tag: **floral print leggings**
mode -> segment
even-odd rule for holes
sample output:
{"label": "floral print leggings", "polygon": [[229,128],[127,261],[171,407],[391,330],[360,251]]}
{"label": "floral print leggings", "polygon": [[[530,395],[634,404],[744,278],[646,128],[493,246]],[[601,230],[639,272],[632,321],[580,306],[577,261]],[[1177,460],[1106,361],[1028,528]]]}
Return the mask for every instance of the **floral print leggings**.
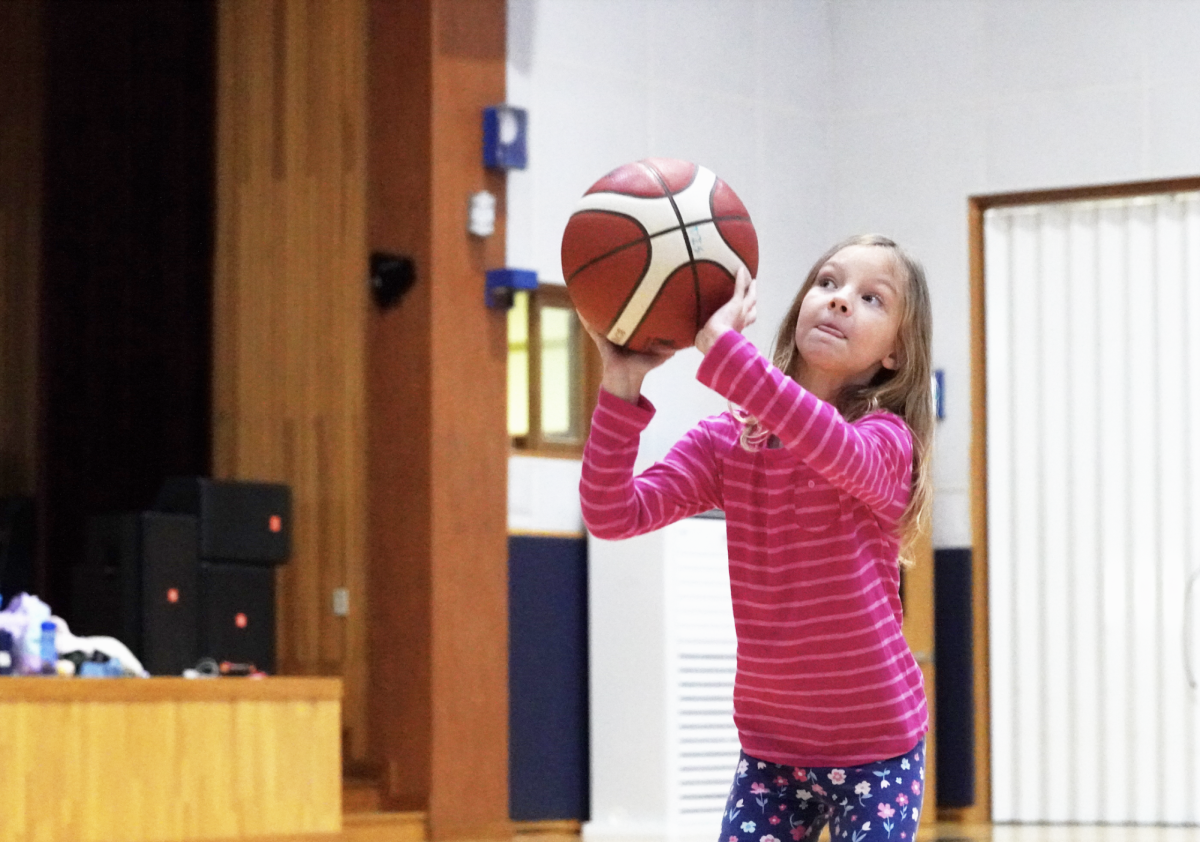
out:
{"label": "floral print leggings", "polygon": [[833,842],[878,842],[885,840],[912,842],[916,837],[924,783],[924,738],[908,753],[891,759],[849,768],[818,767],[809,768],[780,765],[758,760],[742,752],[722,823],[720,842],[814,842],[828,823]]}

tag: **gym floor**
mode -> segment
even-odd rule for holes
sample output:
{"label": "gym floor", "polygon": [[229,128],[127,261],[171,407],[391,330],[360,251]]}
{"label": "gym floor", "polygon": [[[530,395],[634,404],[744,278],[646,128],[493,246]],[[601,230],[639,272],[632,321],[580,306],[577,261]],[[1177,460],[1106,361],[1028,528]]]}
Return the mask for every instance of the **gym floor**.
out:
{"label": "gym floor", "polygon": [[921,827],[917,842],[1200,842],[1200,828],[1181,827],[1084,826],[1080,825],[1063,826],[1007,825],[968,827],[957,825],[943,824],[930,827]]}

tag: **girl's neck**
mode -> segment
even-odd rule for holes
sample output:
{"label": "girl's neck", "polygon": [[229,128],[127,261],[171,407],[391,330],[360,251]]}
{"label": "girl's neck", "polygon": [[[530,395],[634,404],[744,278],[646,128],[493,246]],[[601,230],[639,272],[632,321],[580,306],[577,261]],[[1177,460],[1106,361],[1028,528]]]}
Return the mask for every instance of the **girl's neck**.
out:
{"label": "girl's neck", "polygon": [[804,389],[822,400],[835,406],[839,397],[848,386],[860,386],[868,384],[880,368],[877,364],[874,369],[853,377],[847,377],[806,366],[802,358],[798,358],[793,377]]}
{"label": "girl's neck", "polygon": [[823,372],[810,368],[804,364],[803,360],[798,359],[792,377],[806,390],[827,403],[835,403],[836,399],[844,385],[839,378],[826,376]]}

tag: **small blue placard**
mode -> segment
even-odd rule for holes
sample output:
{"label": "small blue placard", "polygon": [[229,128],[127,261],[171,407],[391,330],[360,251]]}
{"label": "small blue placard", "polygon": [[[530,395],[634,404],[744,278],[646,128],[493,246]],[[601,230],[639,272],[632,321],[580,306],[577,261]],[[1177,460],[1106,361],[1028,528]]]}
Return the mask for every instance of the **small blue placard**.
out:
{"label": "small blue placard", "polygon": [[936,420],[943,420],[945,416],[944,391],[944,370],[939,370],[934,371],[933,380],[934,404],[935,414]]}
{"label": "small blue placard", "polygon": [[536,271],[510,268],[487,270],[485,284],[485,302],[487,307],[506,309],[512,305],[512,292],[519,290],[535,290],[538,284]]}
{"label": "small blue placard", "polygon": [[497,169],[525,169],[527,162],[527,113],[525,109],[507,105],[498,105],[483,108],[483,159],[485,167]]}

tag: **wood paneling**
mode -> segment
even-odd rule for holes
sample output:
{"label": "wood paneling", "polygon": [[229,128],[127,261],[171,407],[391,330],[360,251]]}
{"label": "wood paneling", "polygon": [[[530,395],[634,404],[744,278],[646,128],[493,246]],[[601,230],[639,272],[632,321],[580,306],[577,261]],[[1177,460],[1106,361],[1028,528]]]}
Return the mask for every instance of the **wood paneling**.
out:
{"label": "wood paneling", "polygon": [[[366,575],[364,334],[368,297],[365,228],[365,3],[358,0],[218,3],[217,72],[217,221],[214,291],[213,473],[217,477],[287,482],[294,493],[293,557],[279,572],[277,632],[280,673],[343,675],[346,691],[344,711],[350,757],[366,756]],[[332,614],[332,592],[341,586],[349,589],[350,613],[346,618]]]}
{"label": "wood paneling", "polygon": [[90,681],[35,677],[12,677],[0,682],[0,703],[23,702],[51,703],[84,701],[97,703],[170,702],[197,703],[243,701],[339,701],[344,697],[342,684],[338,679],[320,678],[273,677],[267,679],[249,679],[193,680],[171,677],[161,677],[124,681]]}
{"label": "wood paneling", "polygon": [[907,642],[921,669],[924,681],[924,689],[930,714],[930,730],[926,739],[926,771],[923,801],[925,810],[936,809],[936,712],[935,708],[936,688],[934,613],[934,560],[931,529],[927,522],[925,527],[913,543],[911,548],[914,564],[903,572],[903,594],[904,610],[903,631]]}
{"label": "wood paneling", "polygon": [[376,813],[358,813],[344,816],[342,842],[424,842],[428,839],[425,814],[420,812],[380,812]]}
{"label": "wood paneling", "polygon": [[371,0],[368,55],[369,170],[368,240],[371,248],[410,256],[416,264],[416,284],[393,309],[373,313],[368,321],[369,467],[369,544],[372,609],[370,724],[376,758],[385,769],[387,804],[393,810],[423,811],[428,807],[430,748],[432,739],[431,656],[431,397],[433,381],[431,323],[433,245],[430,228],[432,196],[432,40],[430,3],[424,0],[402,3]]}
{"label": "wood paneling", "polygon": [[0,682],[0,840],[7,842],[88,842],[231,839],[291,834],[336,834],[340,829],[339,681],[318,679],[214,680],[159,679],[91,680],[12,678]]}
{"label": "wood paneling", "polygon": [[[487,311],[483,299],[485,269],[504,265],[504,176],[484,170],[481,159],[481,108],[505,99],[505,3],[501,0],[372,0],[370,28],[370,184],[369,241],[373,249],[410,255],[417,264],[417,284],[395,309],[374,314],[369,323],[370,499],[373,613],[372,730],[387,776],[386,799],[396,809],[427,809],[431,839],[508,837],[507,572],[506,521],[506,319],[503,311]],[[498,196],[498,226],[490,238],[474,238],[466,229],[468,197],[483,188]]]}
{"label": "wood paneling", "polygon": [[984,257],[983,208],[978,201],[971,200],[968,212],[969,238],[971,383],[970,489],[972,538],[972,594],[974,695],[975,705],[975,766],[976,800],[974,805],[963,810],[961,820],[967,823],[983,823],[991,820],[991,777],[990,702],[988,588],[986,465],[986,347],[984,301]]}
{"label": "wood paneling", "polygon": [[36,393],[37,289],[40,262],[41,212],[42,69],[41,0],[13,0],[0,4],[0,114],[6,115],[0,122],[0,248],[0,495],[34,495],[35,487],[37,397]]}

